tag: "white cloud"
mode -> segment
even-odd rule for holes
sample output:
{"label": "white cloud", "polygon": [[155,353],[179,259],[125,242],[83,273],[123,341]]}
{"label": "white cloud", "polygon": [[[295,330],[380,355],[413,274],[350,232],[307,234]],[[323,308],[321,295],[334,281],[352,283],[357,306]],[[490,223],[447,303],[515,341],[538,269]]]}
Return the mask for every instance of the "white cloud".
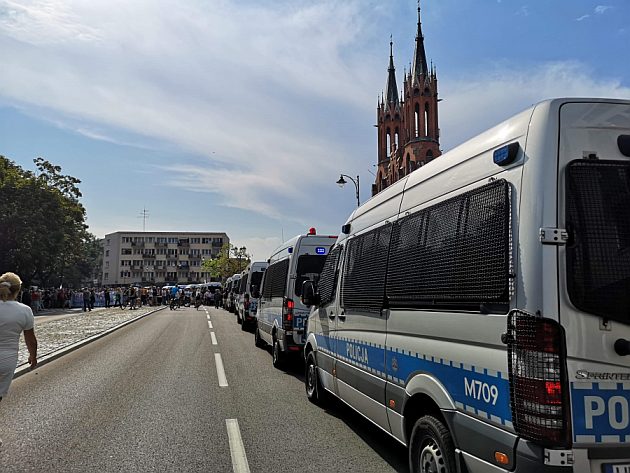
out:
{"label": "white cloud", "polygon": [[590,15],[588,14],[586,14],[581,16],[577,18],[576,17],[576,21],[582,21],[590,17]]}
{"label": "white cloud", "polygon": [[608,10],[614,8],[611,6],[599,5],[595,7],[594,12],[597,14],[602,14],[606,12]]}
{"label": "white cloud", "polygon": [[447,78],[441,81],[441,96],[445,99],[440,105],[441,146],[447,150],[508,118],[533,104],[545,99],[557,97],[591,97],[630,98],[630,88],[622,85],[620,81],[599,78],[595,71],[590,71],[583,64],[576,62],[554,62],[540,65],[536,67],[516,67],[512,65],[496,65],[493,71],[487,71],[477,76],[467,75],[465,79],[452,81]]}

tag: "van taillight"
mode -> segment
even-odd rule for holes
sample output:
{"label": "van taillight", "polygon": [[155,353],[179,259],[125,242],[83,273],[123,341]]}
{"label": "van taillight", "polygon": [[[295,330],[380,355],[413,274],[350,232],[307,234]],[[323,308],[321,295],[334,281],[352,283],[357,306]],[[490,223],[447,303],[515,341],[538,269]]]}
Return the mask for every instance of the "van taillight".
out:
{"label": "van taillight", "polygon": [[286,298],[284,300],[282,315],[283,314],[282,320],[283,324],[283,330],[293,330],[293,317],[294,303],[292,299]]}
{"label": "van taillight", "polygon": [[564,332],[559,323],[553,320],[534,316],[521,311],[512,311],[509,316],[507,337],[512,419],[516,432],[524,438],[545,446],[569,447],[571,443],[569,417],[570,413],[566,371],[566,356]]}

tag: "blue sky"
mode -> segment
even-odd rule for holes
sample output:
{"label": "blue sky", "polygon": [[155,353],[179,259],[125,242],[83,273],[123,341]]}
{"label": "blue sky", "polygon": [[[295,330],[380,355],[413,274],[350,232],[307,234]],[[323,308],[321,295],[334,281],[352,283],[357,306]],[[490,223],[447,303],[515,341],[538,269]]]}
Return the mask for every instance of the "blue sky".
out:
{"label": "blue sky", "polygon": [[[0,49],[3,53],[0,80],[0,152],[28,169],[37,155],[63,167],[64,172],[80,178],[91,231],[99,237],[117,230],[142,230],[141,209],[149,209],[148,230],[226,231],[234,244],[247,246],[257,259],[266,259],[274,246],[314,225],[320,233],[336,234],[356,203],[351,185],[341,190],[335,184],[340,172],[361,177],[361,201],[369,199],[376,156],[375,110],[377,97],[386,85],[390,33],[400,90],[403,69],[412,59],[416,26],[416,2],[355,0],[302,1],[126,0],[0,0]],[[437,67],[440,104],[441,149],[447,150],[541,99],[562,96],[630,97],[630,1],[598,1],[423,0],[422,21],[427,56]]]}

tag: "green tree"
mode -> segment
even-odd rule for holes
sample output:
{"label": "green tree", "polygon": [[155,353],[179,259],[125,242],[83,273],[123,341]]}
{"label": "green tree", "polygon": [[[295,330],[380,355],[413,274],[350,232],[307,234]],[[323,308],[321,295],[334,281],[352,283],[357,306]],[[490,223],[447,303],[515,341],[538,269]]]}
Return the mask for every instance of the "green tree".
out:
{"label": "green tree", "polygon": [[245,246],[239,248],[233,245],[225,243],[222,247],[217,257],[209,260],[205,260],[202,266],[204,271],[210,273],[211,277],[224,280],[231,276],[244,270],[251,261],[251,255],[248,254]]}
{"label": "green tree", "polygon": [[17,272],[27,284],[37,283],[44,286],[59,283],[65,271],[74,270],[86,257],[89,241],[94,238],[87,230],[85,209],[79,201],[81,194],[78,187],[79,179],[61,173],[61,168],[41,158],[34,159],[37,173],[23,169],[7,158],[0,156],[0,194],[4,203],[0,207],[0,269]]}

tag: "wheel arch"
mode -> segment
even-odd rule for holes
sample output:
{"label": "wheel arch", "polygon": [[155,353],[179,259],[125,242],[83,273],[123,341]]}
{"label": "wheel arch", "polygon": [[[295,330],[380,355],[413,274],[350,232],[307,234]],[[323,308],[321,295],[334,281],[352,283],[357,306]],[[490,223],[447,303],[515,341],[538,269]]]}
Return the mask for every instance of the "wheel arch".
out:
{"label": "wheel arch", "polygon": [[448,392],[440,382],[430,375],[424,374],[418,374],[411,379],[406,388],[407,398],[403,407],[403,424],[405,439],[405,443],[409,445],[413,428],[417,420],[424,415],[433,415],[450,428],[449,424],[443,414],[443,410],[456,410],[455,404]]}

